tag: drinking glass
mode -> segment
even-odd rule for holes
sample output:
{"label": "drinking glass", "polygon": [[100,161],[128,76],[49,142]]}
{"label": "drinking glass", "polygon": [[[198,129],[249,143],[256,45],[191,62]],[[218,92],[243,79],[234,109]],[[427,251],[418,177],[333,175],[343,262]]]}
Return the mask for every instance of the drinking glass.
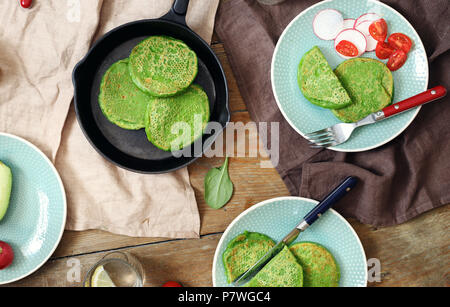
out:
{"label": "drinking glass", "polygon": [[142,265],[136,257],[127,252],[116,251],[107,254],[91,267],[86,275],[83,283],[84,287],[143,287],[145,281],[144,278],[144,271]]}

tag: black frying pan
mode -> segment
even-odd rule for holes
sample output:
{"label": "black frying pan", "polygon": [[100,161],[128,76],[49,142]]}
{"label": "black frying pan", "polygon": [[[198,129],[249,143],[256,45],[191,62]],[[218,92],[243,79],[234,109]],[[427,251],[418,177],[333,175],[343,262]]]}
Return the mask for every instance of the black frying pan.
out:
{"label": "black frying pan", "polygon": [[[228,89],[225,75],[222,67],[218,59],[208,44],[194,32],[187,27],[185,19],[189,0],[175,0],[171,10],[165,15],[158,19],[144,20],[128,23],[118,27],[109,32],[97,41],[85,57],[78,63],[73,72],[74,94],[74,102],[77,119],[85,135],[91,144],[103,157],[122,168],[141,173],[161,173],[173,171],[191,163],[200,156],[213,142],[219,131],[214,131],[210,134],[206,134],[188,148],[190,155],[181,156],[160,150],[148,141],[144,129],[133,131],[123,129],[109,122],[103,114],[98,103],[99,88],[102,77],[108,68],[117,61],[128,57],[132,49],[140,42],[149,36],[156,35],[167,35],[184,41],[198,55],[198,74],[194,82],[202,86],[209,98],[211,114],[210,121],[219,123],[222,129],[226,126],[230,118],[228,106]],[[201,148],[199,153],[193,149]]]}

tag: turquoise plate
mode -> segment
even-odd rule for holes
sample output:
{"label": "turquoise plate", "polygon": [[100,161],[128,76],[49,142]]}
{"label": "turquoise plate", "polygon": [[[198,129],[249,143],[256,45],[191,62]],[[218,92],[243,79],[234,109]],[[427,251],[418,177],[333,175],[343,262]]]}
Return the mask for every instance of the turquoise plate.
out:
{"label": "turquoise plate", "polygon": [[[274,240],[279,241],[293,229],[300,221],[318,202],[314,200],[297,197],[281,197],[261,202],[253,206],[242,213],[229,225],[218,244],[214,257],[212,277],[214,287],[230,286],[227,282],[222,260],[222,255],[228,244],[232,239],[246,230],[266,234]],[[346,220],[331,208],[318,220],[297,238],[295,242],[304,241],[316,242],[326,247],[334,256],[341,270],[340,287],[365,287],[367,283],[367,266],[365,253],[357,234]]]}
{"label": "turquoise plate", "polygon": [[30,143],[22,139],[12,135],[0,133],[0,160],[11,168],[13,176],[13,185],[9,208],[4,218],[0,223],[0,239],[10,244],[13,249],[15,256],[12,264],[5,269],[0,271],[0,285],[16,281],[27,276],[35,271],[45,263],[55,250],[62,236],[66,219],[66,198],[62,182],[54,166],[40,150]]}
{"label": "turquoise plate", "polygon": [[[334,51],[334,41],[324,41],[315,36],[312,29],[312,22],[316,13],[327,8],[333,8],[341,12],[345,18],[355,19],[364,13],[375,12],[384,18],[388,25],[388,35],[395,32],[403,32],[413,40],[413,46],[403,67],[393,73],[394,81],[394,102],[408,98],[426,90],[428,85],[428,64],[425,50],[419,36],[409,22],[395,10],[385,4],[375,0],[335,0],[321,2],[303,11],[286,27],[277,44],[272,61],[271,75],[273,91],[279,108],[286,119],[295,130],[301,135],[327,127],[340,122],[330,111],[312,104],[304,98],[297,84],[297,69],[302,55],[316,45],[321,49],[333,69],[344,60]],[[353,152],[369,150],[387,143],[403,132],[418,114],[420,106],[407,112],[371,125],[358,128],[347,142],[333,147],[328,148],[337,151]],[[362,57],[376,58],[375,52],[365,52]]]}

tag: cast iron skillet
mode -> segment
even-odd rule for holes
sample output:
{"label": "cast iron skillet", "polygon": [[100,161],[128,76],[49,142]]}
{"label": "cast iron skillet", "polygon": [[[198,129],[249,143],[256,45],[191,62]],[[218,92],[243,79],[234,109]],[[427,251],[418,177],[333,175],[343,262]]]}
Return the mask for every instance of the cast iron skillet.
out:
{"label": "cast iron skillet", "polygon": [[175,0],[171,9],[167,14],[158,19],[136,21],[119,26],[106,34],[98,40],[87,54],[76,66],[73,72],[74,94],[74,102],[77,119],[86,137],[94,148],[106,159],[123,168],[140,173],[163,173],[173,171],[191,163],[199,157],[213,142],[220,131],[212,130],[210,134],[206,134],[189,147],[190,155],[181,156],[160,150],[150,143],[147,139],[144,129],[133,131],[123,129],[109,122],[103,114],[98,103],[99,88],[102,77],[108,68],[117,61],[128,57],[132,49],[144,39],[152,35],[167,35],[184,41],[198,55],[198,74],[194,82],[202,86],[209,98],[211,114],[210,122],[219,122],[222,130],[230,120],[230,113],[228,107],[228,89],[225,75],[221,64],[209,45],[186,25],[185,18],[189,0]]}

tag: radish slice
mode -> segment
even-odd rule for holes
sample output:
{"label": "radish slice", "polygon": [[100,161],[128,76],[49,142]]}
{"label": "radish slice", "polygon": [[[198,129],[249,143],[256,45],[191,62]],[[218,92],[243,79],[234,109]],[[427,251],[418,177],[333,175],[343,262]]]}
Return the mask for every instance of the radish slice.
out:
{"label": "radish slice", "polygon": [[344,19],[343,28],[344,29],[351,29],[353,28],[355,23],[355,19]]}
{"label": "radish slice", "polygon": [[350,42],[356,46],[358,50],[358,55],[354,57],[356,57],[361,55],[365,52],[367,43],[366,44],[366,39],[364,34],[357,30],[353,29],[344,29],[336,37],[334,46],[336,51],[340,56],[347,59],[352,57],[345,56],[337,52],[336,47],[342,40],[346,40]]}
{"label": "radish slice", "polygon": [[316,14],[313,21],[313,30],[316,36],[317,36],[321,39],[326,40],[333,40],[337,35],[343,28],[343,24],[344,22],[342,14],[338,11],[333,9],[324,9]]}
{"label": "radish slice", "polygon": [[355,20],[354,27],[355,28],[361,23],[365,21],[374,21],[382,18],[381,16],[375,13],[367,13],[360,16],[360,17]]}
{"label": "radish slice", "polygon": [[366,51],[371,52],[369,51],[374,51],[376,48],[378,41],[373,38],[370,34],[369,30],[369,26],[371,25],[373,21],[369,20],[367,20],[362,22],[355,27],[355,29],[363,33],[366,38],[367,43],[366,50]]}

